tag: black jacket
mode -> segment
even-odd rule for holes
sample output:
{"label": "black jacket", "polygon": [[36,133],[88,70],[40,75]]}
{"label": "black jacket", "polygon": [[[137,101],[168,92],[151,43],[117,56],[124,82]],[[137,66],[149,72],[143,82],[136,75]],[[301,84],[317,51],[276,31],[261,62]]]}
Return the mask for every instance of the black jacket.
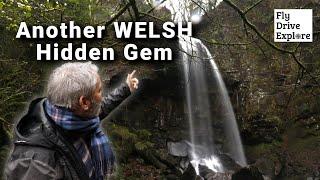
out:
{"label": "black jacket", "polygon": [[[12,180],[35,179],[39,180],[56,179],[76,179],[87,180],[89,177],[82,161],[75,149],[68,139],[68,135],[60,128],[53,123],[51,119],[49,119],[44,109],[43,103],[46,98],[40,98],[31,102],[27,114],[22,117],[17,123],[15,127],[15,136],[11,153],[5,168],[5,178]],[[127,97],[131,94],[127,84],[123,84],[103,99],[102,107],[100,117],[102,120],[106,116]]]}

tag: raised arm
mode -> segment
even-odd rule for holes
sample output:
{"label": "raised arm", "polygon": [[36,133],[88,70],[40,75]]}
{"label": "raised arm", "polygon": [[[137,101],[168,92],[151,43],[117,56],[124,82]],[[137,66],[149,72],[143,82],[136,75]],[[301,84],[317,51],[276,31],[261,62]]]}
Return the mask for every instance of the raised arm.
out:
{"label": "raised arm", "polygon": [[122,83],[121,85],[106,96],[104,97],[103,98],[102,102],[100,116],[99,114],[100,119],[103,119],[124,100],[131,94],[130,90],[127,84],[126,83]]}
{"label": "raised arm", "polygon": [[103,97],[100,115],[99,114],[100,119],[102,119],[109,115],[112,110],[113,110],[124,100],[133,92],[138,88],[138,84],[139,82],[137,78],[134,78],[134,75],[136,71],[134,70],[133,72],[127,75],[126,83],[122,83],[119,87],[114,90],[105,97]]}

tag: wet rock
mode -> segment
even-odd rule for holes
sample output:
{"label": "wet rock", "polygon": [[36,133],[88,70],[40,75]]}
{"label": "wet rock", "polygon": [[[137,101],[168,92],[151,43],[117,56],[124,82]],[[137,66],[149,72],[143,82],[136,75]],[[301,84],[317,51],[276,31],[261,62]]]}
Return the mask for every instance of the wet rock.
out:
{"label": "wet rock", "polygon": [[259,170],[255,167],[249,167],[251,166],[242,168],[236,172],[232,175],[232,180],[264,180],[263,176]]}
{"label": "wet rock", "polygon": [[259,172],[260,172],[265,175],[271,178],[275,178],[276,177],[280,174],[283,167],[281,163],[278,159],[273,159],[273,160],[269,158],[263,158],[265,157],[258,159],[255,163],[250,166],[254,167],[253,166],[257,168]]}
{"label": "wet rock", "polygon": [[167,153],[166,149],[159,149],[154,151],[156,152],[155,156],[161,161],[171,168],[177,167],[178,166],[180,162],[179,161],[180,158],[174,157]]}
{"label": "wet rock", "polygon": [[183,141],[179,142],[168,142],[167,145],[169,154],[175,156],[182,157],[186,157],[188,154],[188,144]]}
{"label": "wet rock", "polygon": [[196,172],[194,168],[191,164],[192,163],[189,163],[188,168],[185,170],[180,179],[183,180],[194,180],[198,177],[197,176]]}
{"label": "wet rock", "polygon": [[176,176],[180,176],[185,168],[181,168],[180,164],[181,160],[181,158],[179,157],[172,156],[169,154],[168,153],[166,149],[158,149],[160,150],[155,150],[156,153],[154,155],[157,159],[168,167],[167,169],[168,173]]}
{"label": "wet rock", "polygon": [[210,169],[209,168],[205,166],[199,165],[199,172],[200,176],[206,180],[231,180],[231,173],[227,172],[222,173],[220,172],[215,172]]}
{"label": "wet rock", "polygon": [[190,162],[189,163],[189,158],[188,157],[185,157],[181,158],[181,159],[179,163],[179,167],[183,170],[187,168]]}
{"label": "wet rock", "polygon": [[207,179],[211,177],[214,177],[216,174],[217,173],[213,171],[205,166],[199,165],[199,172],[200,176],[205,177],[203,178]]}
{"label": "wet rock", "polygon": [[168,174],[167,176],[166,174],[166,179],[169,180],[175,180],[180,178],[174,174]]}
{"label": "wet rock", "polygon": [[140,150],[136,149],[138,155],[142,158],[148,163],[153,165],[159,169],[160,169],[164,170],[167,169],[167,165],[166,165],[158,159],[156,155],[155,156],[156,152],[154,151],[149,149],[147,150]]}
{"label": "wet rock", "polygon": [[225,169],[229,170],[230,171],[236,171],[240,169],[242,167],[228,155],[226,154],[219,154],[218,156],[222,165],[224,168]]}

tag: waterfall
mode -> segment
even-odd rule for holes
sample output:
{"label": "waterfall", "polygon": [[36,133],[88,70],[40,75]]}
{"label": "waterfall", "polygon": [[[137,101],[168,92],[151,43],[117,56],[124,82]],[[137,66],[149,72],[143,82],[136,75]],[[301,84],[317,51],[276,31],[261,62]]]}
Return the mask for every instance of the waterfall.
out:
{"label": "waterfall", "polygon": [[191,147],[191,152],[189,152],[192,165],[195,167],[197,174],[199,174],[199,170],[198,168],[199,164],[204,165],[217,172],[222,172],[223,168],[219,160],[215,155],[214,142],[212,130],[211,117],[208,93],[208,89],[205,76],[204,65],[205,65],[202,61],[201,57],[203,53],[202,53],[201,49],[203,45],[200,40],[190,37],[185,36],[181,36],[179,42],[180,47],[182,51],[181,55],[184,73],[187,104],[187,112],[188,116],[189,124]]}
{"label": "waterfall", "polygon": [[[181,56],[186,86],[187,111],[189,123],[191,148],[190,155],[191,162],[195,168],[197,173],[199,173],[198,165],[203,165],[216,172],[223,172],[224,170],[219,159],[215,154],[219,152],[215,147],[213,131],[213,121],[217,118],[223,122],[225,128],[224,132],[228,143],[228,150],[231,156],[236,162],[242,166],[246,166],[246,159],[244,153],[236,120],[226,87],[219,71],[207,47],[198,39],[181,35],[179,43],[181,50]],[[208,81],[213,81],[217,87],[211,87],[216,89],[215,90],[217,98],[214,105],[218,107],[212,107],[210,104],[209,90],[207,85]],[[219,114],[213,118],[211,116],[211,110],[214,108],[219,108]],[[206,73],[212,74],[212,76],[207,77]]]}
{"label": "waterfall", "polygon": [[[199,175],[199,165],[203,165],[216,172],[224,172],[225,170],[218,156],[220,149],[216,147],[213,126],[213,121],[220,121],[224,126],[225,141],[227,142],[227,151],[230,155],[239,165],[244,166],[247,164],[235,116],[226,87],[218,68],[211,54],[206,46],[198,39],[186,36],[179,37],[180,52],[183,69],[185,82],[185,92],[187,103],[187,108],[190,136],[190,142],[189,146],[191,147],[189,154],[190,161]],[[207,0],[168,0],[162,5],[170,11],[174,22],[184,21],[185,22],[189,20],[194,21],[200,21],[202,15],[208,10],[215,8],[222,0],[215,0],[211,1]],[[214,97],[212,97],[210,91],[214,87]],[[208,89],[209,82],[215,84]],[[160,0],[155,0],[156,5]],[[216,112],[213,118],[212,112]],[[199,5],[202,5],[200,9]]]}

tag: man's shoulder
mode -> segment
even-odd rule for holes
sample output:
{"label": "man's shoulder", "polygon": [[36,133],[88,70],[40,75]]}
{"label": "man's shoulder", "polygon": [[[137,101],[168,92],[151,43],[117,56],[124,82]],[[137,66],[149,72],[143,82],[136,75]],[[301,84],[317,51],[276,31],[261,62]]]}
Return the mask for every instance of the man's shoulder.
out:
{"label": "man's shoulder", "polygon": [[21,144],[25,142],[18,142],[14,144],[12,153],[7,162],[5,173],[8,179],[18,179],[21,177],[33,177],[37,179],[56,179],[56,177],[62,177],[63,173],[61,169],[61,156],[58,152],[51,148],[25,144]]}
{"label": "man's shoulder", "polygon": [[49,122],[50,120],[46,117],[44,108],[43,107],[43,103],[45,100],[45,98],[37,98],[31,102],[29,106],[28,111],[16,124],[14,129],[15,133],[14,144],[27,146],[40,147],[51,147],[52,145],[49,140],[49,136],[47,135],[51,128],[47,128],[49,127]]}
{"label": "man's shoulder", "polygon": [[[65,176],[65,169],[67,168],[69,173],[68,176],[77,177],[77,173],[71,165],[69,161],[70,152],[68,155],[68,148],[66,151],[66,146],[61,139],[62,134],[60,134],[50,121],[46,114],[44,107],[45,98],[41,98],[31,101],[28,111],[17,123],[15,129],[15,137],[12,146],[12,150],[7,161],[6,170],[6,176],[21,177],[26,173],[34,171],[41,174],[45,175],[45,172],[52,173],[56,180],[56,177],[60,177],[61,174]],[[15,172],[19,172],[22,171],[22,174],[15,176]],[[44,175],[45,179],[50,179],[52,178]],[[78,179],[76,178],[65,178],[68,179]],[[16,180],[20,178],[12,178]]]}
{"label": "man's shoulder", "polygon": [[29,144],[26,143],[22,141],[22,142],[17,141],[14,145],[10,160],[19,159],[26,159],[31,158],[37,161],[46,162],[49,164],[54,165],[54,161],[59,158],[59,153],[53,148],[44,146]]}

